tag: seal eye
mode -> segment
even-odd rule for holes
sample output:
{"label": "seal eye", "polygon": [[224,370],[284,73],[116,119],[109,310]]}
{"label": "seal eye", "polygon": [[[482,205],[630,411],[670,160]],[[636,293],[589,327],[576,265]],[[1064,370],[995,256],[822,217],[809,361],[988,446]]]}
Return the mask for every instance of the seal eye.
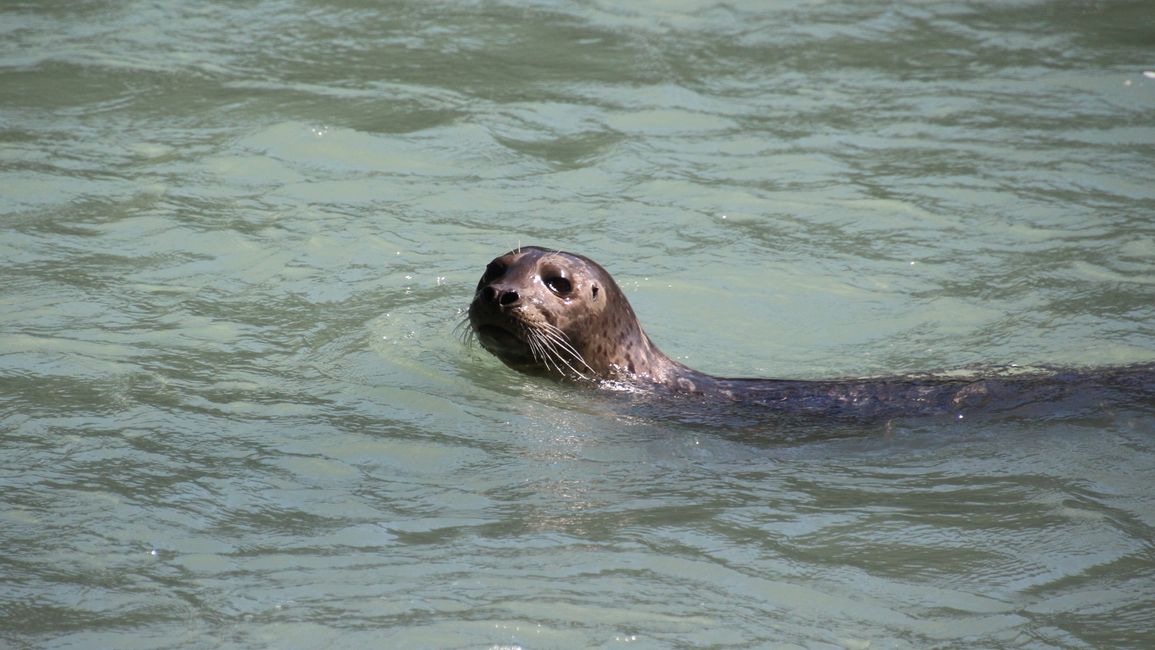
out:
{"label": "seal eye", "polygon": [[566,278],[558,276],[555,276],[544,279],[544,283],[555,295],[564,296],[568,294],[572,291],[572,283]]}

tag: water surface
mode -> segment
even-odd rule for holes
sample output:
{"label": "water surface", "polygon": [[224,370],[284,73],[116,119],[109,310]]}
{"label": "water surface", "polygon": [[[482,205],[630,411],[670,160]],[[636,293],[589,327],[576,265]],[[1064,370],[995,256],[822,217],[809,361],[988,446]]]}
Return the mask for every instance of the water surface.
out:
{"label": "water surface", "polygon": [[0,574],[0,642],[15,648],[312,648],[421,647],[1137,648],[1155,646],[1155,412],[1142,404],[1087,419],[941,423],[800,440],[635,417],[597,394],[518,376],[454,335],[485,262],[520,243],[552,246],[593,256],[616,275],[657,344],[674,357],[714,374],[819,378],[1011,364],[1110,365],[1155,360],[1155,16],[1145,2],[487,2],[280,2],[9,2],[0,7]]}

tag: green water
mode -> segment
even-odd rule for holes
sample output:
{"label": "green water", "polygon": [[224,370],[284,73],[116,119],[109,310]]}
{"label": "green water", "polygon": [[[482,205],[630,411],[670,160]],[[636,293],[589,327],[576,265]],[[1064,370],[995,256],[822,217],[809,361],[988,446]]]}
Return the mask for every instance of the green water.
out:
{"label": "green water", "polygon": [[1155,646],[1155,413],[1143,406],[1088,421],[1016,421],[865,432],[832,441],[779,441],[771,430],[731,434],[625,415],[593,393],[518,376],[454,334],[486,261],[522,243],[552,246],[593,256],[618,277],[655,342],[674,357],[714,374],[818,378],[1017,363],[1091,366],[1155,360],[1155,20],[1147,2],[319,2],[92,2],[0,2],[0,645],[16,648],[1136,648]]}

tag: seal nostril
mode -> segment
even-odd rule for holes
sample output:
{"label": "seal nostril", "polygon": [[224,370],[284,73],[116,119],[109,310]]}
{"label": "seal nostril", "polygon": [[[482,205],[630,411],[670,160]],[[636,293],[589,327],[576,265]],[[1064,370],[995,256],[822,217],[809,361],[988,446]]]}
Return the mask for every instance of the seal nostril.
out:
{"label": "seal nostril", "polygon": [[511,290],[502,293],[498,300],[499,304],[503,306],[507,306],[518,302],[519,296],[516,291]]}
{"label": "seal nostril", "polygon": [[481,297],[483,301],[491,303],[496,303],[498,295],[497,291],[493,287],[487,286],[481,290]]}

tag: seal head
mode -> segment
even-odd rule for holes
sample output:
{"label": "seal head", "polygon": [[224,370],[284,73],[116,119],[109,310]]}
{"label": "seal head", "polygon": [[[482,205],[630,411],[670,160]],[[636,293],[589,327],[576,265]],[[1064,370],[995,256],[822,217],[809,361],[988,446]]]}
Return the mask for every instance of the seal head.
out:
{"label": "seal head", "polygon": [[469,323],[481,346],[512,368],[522,372],[578,380],[631,381],[642,377],[657,383],[673,382],[684,367],[660,353],[641,328],[628,300],[609,274],[600,265],[584,256],[537,247],[523,247],[499,256],[488,264],[469,307]]}

